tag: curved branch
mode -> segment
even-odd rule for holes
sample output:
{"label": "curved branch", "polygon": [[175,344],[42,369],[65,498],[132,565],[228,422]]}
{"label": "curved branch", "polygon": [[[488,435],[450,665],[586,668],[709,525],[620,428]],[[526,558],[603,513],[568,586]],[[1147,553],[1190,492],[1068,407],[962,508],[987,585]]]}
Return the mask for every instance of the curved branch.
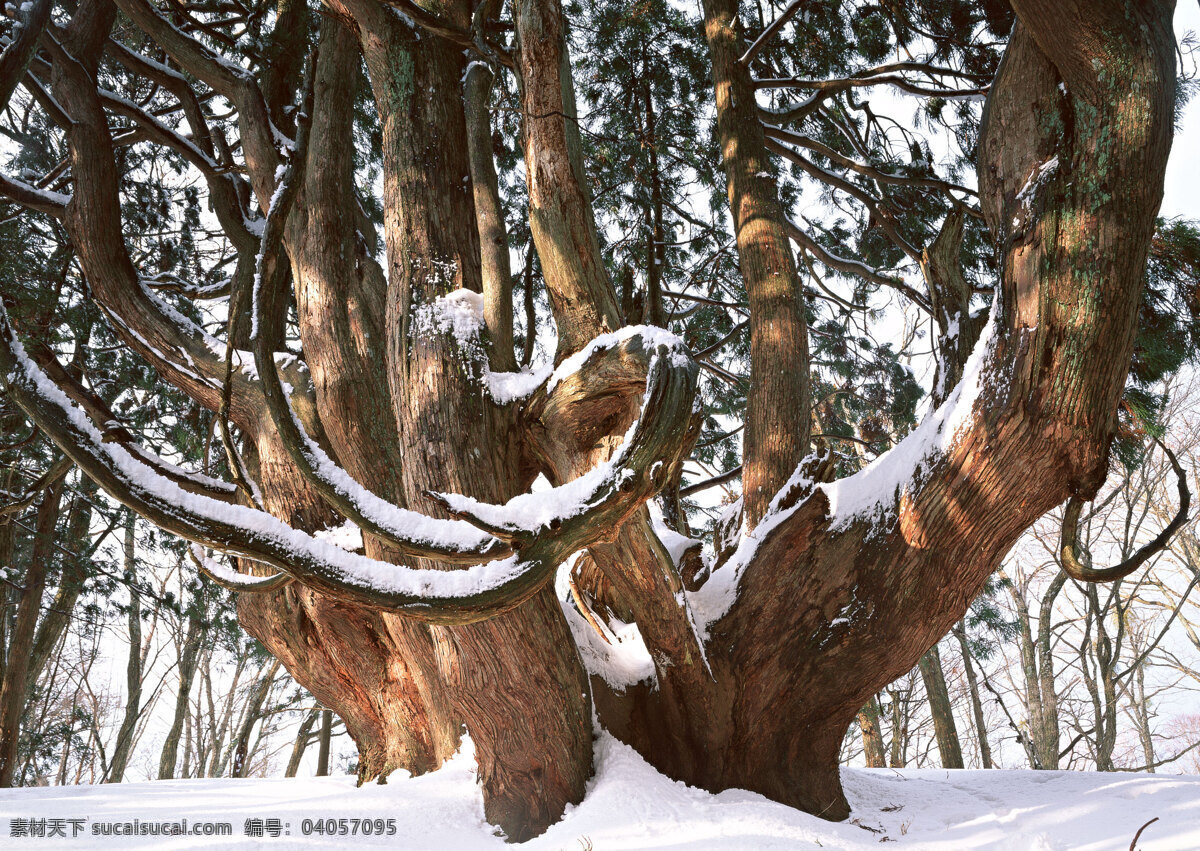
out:
{"label": "curved branch", "polygon": [[133,435],[120,421],[103,400],[85,387],[65,368],[59,363],[52,350],[41,341],[30,343],[30,357],[46,374],[50,381],[81,409],[101,433],[105,442],[119,444],[145,464],[153,468],[154,472],[190,492],[225,502],[233,502],[236,498],[236,488],[228,482],[186,470],[169,463],[146,451],[137,443]]}
{"label": "curved branch", "polygon": [[894,288],[902,293],[927,313],[933,312],[927,298],[899,279],[883,275],[860,261],[841,257],[830,252],[798,226],[789,220],[786,224],[789,237],[807,251],[813,254],[822,264],[843,274],[856,276],[873,283]]}
{"label": "curved branch", "polygon": [[852,88],[879,85],[890,85],[908,93],[925,97],[936,97],[948,99],[963,98],[981,98],[989,91],[988,87],[965,89],[942,89],[928,88],[914,83],[898,75],[889,75],[864,78],[849,78],[823,81],[795,79],[761,79],[753,81],[756,89],[799,89],[814,90],[827,94]]}
{"label": "curved branch", "polygon": [[399,12],[402,19],[419,32],[424,31],[444,39],[454,45],[481,56],[485,59],[494,58],[506,67],[515,68],[515,60],[511,53],[496,43],[477,38],[471,30],[458,27],[436,14],[424,8],[411,0],[382,0],[383,3]]}
{"label": "curved branch", "polygon": [[768,136],[809,149],[844,167],[882,183],[929,188],[947,193],[956,192],[977,196],[977,192],[967,187],[934,178],[919,178],[890,174],[870,165],[864,164],[842,154],[822,143],[810,137],[768,124],[764,124],[764,133]]}
{"label": "curved branch", "polygon": [[1060,553],[1063,570],[1072,578],[1078,581],[1092,583],[1111,582],[1124,578],[1139,568],[1168,545],[1171,539],[1187,520],[1191,497],[1186,478],[1186,473],[1174,453],[1156,437],[1155,442],[1166,454],[1178,479],[1179,506],[1175,517],[1156,538],[1136,551],[1132,556],[1119,564],[1111,567],[1098,569],[1083,565],[1076,554],[1078,522],[1083,503],[1077,496],[1072,496],[1068,501],[1064,514],[1061,534]]}
{"label": "curved branch", "polygon": [[237,110],[243,148],[257,194],[264,208],[274,191],[274,174],[279,161],[278,145],[284,137],[271,122],[263,94],[250,72],[207,48],[197,40],[175,27],[145,0],[115,0],[117,7],[188,72],[230,100]]}
{"label": "curved branch", "polygon": [[288,213],[302,183],[306,164],[310,103],[306,97],[304,110],[297,118],[297,147],[278,183],[278,190],[267,214],[253,287],[250,341],[267,408],[280,440],[299,472],[327,503],[365,530],[388,541],[410,556],[428,558],[451,563],[471,563],[506,556],[510,552],[496,539],[480,534],[463,523],[432,518],[390,503],[360,485],[310,438],[294,413],[277,372],[269,341],[277,338],[286,313],[287,264],[282,245]]}
{"label": "curved branch", "polygon": [[247,576],[228,569],[219,563],[207,557],[198,545],[193,544],[188,547],[188,554],[200,573],[221,587],[239,593],[257,593],[277,591],[290,585],[296,581],[294,577],[281,571],[265,577]]}
{"label": "curved branch", "polygon": [[833,188],[840,189],[860,201],[867,209],[892,242],[897,247],[912,259],[920,262],[920,252],[900,234],[889,212],[882,209],[879,204],[888,202],[875,198],[860,188],[836,174],[820,167],[792,148],[768,137],[765,143],[766,148],[773,153],[783,156],[797,165],[811,177]]}
{"label": "curved branch", "polygon": [[519,555],[458,570],[417,569],[385,563],[354,554],[291,527],[266,512],[193,494],[164,478],[120,444],[106,443],[100,431],[26,354],[0,304],[0,385],[34,422],[94,481],[120,502],[162,528],[203,545],[272,566],[324,594],[355,604],[388,610],[430,622],[453,624],[474,622],[507,611],[534,595],[568,556],[611,533],[662,486],[663,473],[682,451],[696,383],[695,362],[662,346],[651,363],[642,413],[616,458],[577,480],[538,496],[553,506],[576,501],[581,493],[592,496],[579,505],[581,512],[565,519],[558,528],[522,536]]}
{"label": "curved branch", "polygon": [[[611,459],[578,478],[547,493],[519,495],[500,507],[455,494],[427,494],[445,509],[497,537],[511,541],[515,550],[545,530],[582,535],[583,524],[597,523],[605,528],[595,539],[616,534],[621,521],[663,486],[687,433],[698,367],[678,338],[646,325],[624,329],[625,339],[616,339],[620,334],[608,335],[581,352],[567,361],[549,378],[546,405],[554,405],[553,395],[560,381],[598,356],[602,362],[593,364],[596,373],[603,374],[624,360],[646,365],[646,387],[640,415],[633,421],[620,447]],[[596,515],[620,515],[620,520],[598,521]],[[530,407],[541,407],[542,402],[536,399]]]}

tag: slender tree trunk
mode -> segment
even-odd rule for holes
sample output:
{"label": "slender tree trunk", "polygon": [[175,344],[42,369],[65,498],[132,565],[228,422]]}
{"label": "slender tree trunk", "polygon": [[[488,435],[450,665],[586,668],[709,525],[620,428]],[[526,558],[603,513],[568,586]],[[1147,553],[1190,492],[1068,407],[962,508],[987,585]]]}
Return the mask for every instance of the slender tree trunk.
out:
{"label": "slender tree trunk", "polygon": [[979,747],[981,763],[984,769],[994,768],[988,735],[988,729],[971,652],[963,623],[961,620],[955,627],[953,632],[959,646],[968,684],[975,729]]}
{"label": "slender tree trunk", "polygon": [[89,530],[93,514],[92,502],[98,491],[96,484],[85,476],[81,476],[76,487],[79,495],[72,500],[67,518],[64,539],[73,553],[69,555],[65,554],[58,587],[38,627],[31,654],[27,679],[27,690],[31,690],[61,640],[86,582],[91,574],[90,553],[96,542],[85,545],[89,540]]}
{"label": "slender tree trunk", "polygon": [[644,324],[666,327],[666,319],[663,298],[663,285],[662,280],[665,269],[665,236],[663,227],[664,201],[658,155],[657,118],[649,78],[649,71],[645,67],[648,60],[643,53],[643,82],[641,94],[643,103],[644,127],[644,143],[648,150],[651,195],[645,211],[646,256],[647,270],[646,274],[647,288],[643,317]]}
{"label": "slender tree trunk", "polygon": [[312,734],[312,729],[317,720],[321,715],[322,711],[319,707],[315,707],[304,716],[294,741],[293,747],[285,773],[285,777],[292,778],[296,775]]}
{"label": "slender tree trunk", "polygon": [[[1086,593],[1093,615],[1092,622],[1096,635],[1092,647],[1095,657],[1097,675],[1094,687],[1097,711],[1095,718],[1096,769],[1100,771],[1112,771],[1116,768],[1112,759],[1116,744],[1118,714],[1114,674],[1117,655],[1114,651],[1114,641],[1110,638],[1105,621],[1105,608],[1101,605],[1097,588],[1092,585],[1087,587]],[[1117,586],[1105,590],[1116,598]]]}
{"label": "slender tree trunk", "polygon": [[1140,742],[1142,747],[1145,770],[1150,773],[1155,773],[1155,765],[1156,759],[1150,723],[1150,715],[1149,700],[1146,694],[1145,687],[1144,667],[1140,662],[1134,672],[1135,686],[1135,691],[1131,698],[1133,705],[1133,711]]}
{"label": "slender tree trunk", "polygon": [[[0,617],[0,684],[2,684],[6,673],[8,658],[9,612],[15,611],[16,603],[14,596],[16,590],[5,584],[0,590],[0,605],[4,606],[4,615]],[[15,526],[9,517],[3,515],[0,519],[0,565],[8,567],[13,565],[13,556],[15,545]]]}
{"label": "slender tree trunk", "polygon": [[8,660],[0,690],[0,788],[12,787],[16,778],[21,719],[25,709],[28,666],[31,658],[36,626],[55,540],[55,531],[64,484],[60,479],[45,491],[37,509],[34,539],[29,562],[18,598],[14,623],[8,642]]}
{"label": "slender tree trunk", "polygon": [[187,618],[187,629],[179,649],[179,686],[177,691],[173,719],[165,739],[160,757],[158,779],[173,779],[175,772],[179,743],[189,706],[189,697],[196,670],[197,661],[204,633],[200,615],[192,615]]}
{"label": "slender tree trunk", "polygon": [[531,364],[535,350],[536,338],[537,320],[534,285],[535,281],[534,270],[535,249],[532,244],[527,248],[523,278],[524,283],[523,294],[523,303],[525,322],[525,336],[522,349],[521,366],[526,368]]}
{"label": "slender tree trunk", "polygon": [[121,783],[133,748],[135,728],[141,712],[142,666],[143,651],[142,644],[140,595],[136,586],[135,517],[131,513],[127,520],[124,539],[124,576],[129,592],[130,598],[127,616],[129,643],[126,672],[126,690],[124,714],[108,769],[106,783]]}
{"label": "slender tree trunk", "polygon": [[909,702],[905,691],[898,689],[891,689],[889,707],[891,718],[891,752],[890,765],[894,768],[902,768],[907,766],[907,754],[909,715]]}
{"label": "slender tree trunk", "polygon": [[870,768],[887,768],[887,762],[883,739],[880,727],[880,709],[877,697],[873,696],[859,712],[857,716],[863,742],[866,766]]}
{"label": "slender tree trunk", "polygon": [[513,345],[513,316],[512,283],[508,238],[493,156],[490,114],[490,97],[494,74],[486,64],[476,61],[469,64],[464,79],[464,97],[471,179],[481,251],[481,267],[485,325],[488,332],[489,358],[495,371],[515,371],[517,367]]}
{"label": "slender tree trunk", "polygon": [[752,382],[748,393],[745,420],[742,485],[745,518],[752,529],[809,449],[810,421],[810,392],[808,336],[800,282],[786,228],[786,218],[778,198],[749,70],[739,59],[746,50],[738,19],[738,0],[703,0],[704,27],[711,55],[719,135],[742,276],[750,304],[750,353]]}
{"label": "slender tree trunk", "polygon": [[[249,660],[249,649],[244,647],[239,652],[232,682],[224,698],[219,718],[213,711],[212,688],[212,674],[206,674],[204,681],[205,691],[210,707],[210,719],[211,751],[206,777],[225,777],[226,768],[232,757],[234,748],[233,727],[246,711],[246,702],[237,703],[239,685]],[[226,747],[226,740],[228,735],[229,741]]]}
{"label": "slender tree trunk", "polygon": [[254,726],[262,717],[262,709],[281,665],[280,660],[275,660],[257,682],[249,700],[245,707],[243,718],[235,739],[231,744],[230,749],[233,755],[230,777],[246,777],[249,770],[250,748],[250,739]]}
{"label": "slender tree trunk", "polygon": [[1058,769],[1060,765],[1060,723],[1057,688],[1055,676],[1052,626],[1053,606],[1068,577],[1061,569],[1047,588],[1039,606],[1037,641],[1037,660],[1038,690],[1041,701],[1040,725],[1036,731],[1036,744],[1039,750],[1041,766],[1046,769]]}
{"label": "slender tree trunk", "polygon": [[316,776],[328,776],[330,772],[330,759],[333,712],[327,709],[322,711],[321,726],[319,737],[319,747]]}
{"label": "slender tree trunk", "polygon": [[961,749],[938,647],[934,645],[921,659],[918,664],[926,692],[934,724],[936,738],[943,768],[960,769],[964,767]]}
{"label": "slender tree trunk", "polygon": [[1032,745],[1033,769],[1057,769],[1057,717],[1053,722],[1055,727],[1053,747],[1048,745],[1045,735],[1048,725],[1045,717],[1046,709],[1043,682],[1038,669],[1038,649],[1034,640],[1030,613],[1024,595],[1026,590],[1010,583],[1009,590],[1017,610],[1019,633],[1019,645],[1024,685],[1024,701],[1027,717],[1027,733]]}

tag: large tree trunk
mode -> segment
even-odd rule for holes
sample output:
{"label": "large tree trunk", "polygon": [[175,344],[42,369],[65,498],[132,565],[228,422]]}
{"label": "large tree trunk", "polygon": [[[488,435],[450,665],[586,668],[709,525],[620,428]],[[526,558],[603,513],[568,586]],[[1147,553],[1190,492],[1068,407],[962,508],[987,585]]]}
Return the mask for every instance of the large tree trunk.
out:
{"label": "large tree trunk", "polygon": [[[717,685],[706,695],[719,742],[699,761],[682,753],[678,736],[646,751],[667,773],[707,788],[743,787],[829,818],[848,814],[836,763],[844,731],[871,694],[909,669],[961,616],[999,561],[1030,523],[1071,494],[1092,495],[1104,480],[1117,406],[1127,373],[1143,272],[1170,144],[1174,70],[1169,9],[1115,1],[1090,5],[1088,14],[1050,20],[1041,3],[1014,3],[1020,18],[985,109],[979,168],[984,212],[1004,258],[991,333],[963,395],[951,397],[953,415],[941,448],[926,448],[919,470],[903,469],[895,498],[854,492],[855,482],[828,489],[802,479],[781,501],[786,513],[757,544],[749,563],[738,561],[737,603],[711,627],[707,653]],[[1032,196],[1017,197],[1032,175],[1056,157]],[[939,430],[935,420],[912,440],[931,440]]]}
{"label": "large tree trunk", "polygon": [[[358,275],[347,275],[340,258],[360,250],[354,225],[339,213],[354,202],[351,122],[357,50],[348,31],[330,21],[323,34],[314,105],[314,152],[323,167],[309,170],[303,206],[306,224],[293,223],[289,240],[303,340],[317,394],[317,407],[336,458],[363,484],[400,505],[431,507],[426,491],[452,491],[500,503],[526,489],[532,476],[520,466],[521,447],[513,438],[511,412],[496,406],[480,388],[484,363],[437,320],[440,299],[456,289],[481,290],[479,239],[470,190],[466,127],[460,87],[464,63],[460,52],[447,45],[418,43],[412,31],[378,6],[346,3],[359,29],[359,41],[383,124],[385,221],[389,272],[385,286],[380,269],[364,258]],[[548,587],[515,610],[489,621],[462,627],[431,627],[391,615],[353,609],[333,618],[317,610],[311,620],[319,631],[360,626],[338,644],[358,644],[338,659],[385,672],[388,680],[405,667],[390,705],[369,709],[397,686],[351,694],[320,659],[309,662],[282,644],[295,644],[296,625],[255,616],[255,630],[321,702],[336,709],[360,747],[360,781],[403,767],[417,773],[435,768],[456,748],[459,725],[464,722],[475,743],[489,818],[515,840],[536,835],[578,799],[591,772],[591,732],[586,682],[557,601]],[[384,542],[366,535],[367,554],[383,560],[405,560]],[[359,633],[374,619],[377,638],[363,643]],[[468,10],[461,2],[442,11],[464,20]],[[342,608],[313,597],[312,607]],[[508,725],[515,716],[527,720],[517,730]],[[377,390],[390,385],[391,402]]]}

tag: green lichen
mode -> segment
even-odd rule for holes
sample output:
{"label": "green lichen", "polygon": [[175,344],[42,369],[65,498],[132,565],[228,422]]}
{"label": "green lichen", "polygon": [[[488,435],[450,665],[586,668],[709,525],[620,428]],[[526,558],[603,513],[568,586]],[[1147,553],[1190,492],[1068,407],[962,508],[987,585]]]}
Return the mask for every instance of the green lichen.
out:
{"label": "green lichen", "polygon": [[390,68],[390,74],[387,80],[387,93],[389,101],[389,112],[396,113],[403,113],[408,111],[415,88],[414,83],[414,63],[411,51],[404,49],[395,51],[395,59]]}

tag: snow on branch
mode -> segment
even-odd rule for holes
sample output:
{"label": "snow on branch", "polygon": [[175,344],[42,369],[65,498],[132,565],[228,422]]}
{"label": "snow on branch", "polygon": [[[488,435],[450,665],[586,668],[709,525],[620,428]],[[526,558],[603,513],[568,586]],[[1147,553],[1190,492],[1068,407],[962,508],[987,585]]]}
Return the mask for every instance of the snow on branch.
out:
{"label": "snow on branch", "polygon": [[567,376],[581,372],[590,364],[603,371],[597,361],[606,356],[612,361],[627,360],[645,364],[647,378],[640,416],[629,426],[621,446],[611,458],[575,480],[546,492],[517,495],[502,506],[483,503],[466,496],[435,493],[429,494],[449,511],[501,539],[516,542],[547,529],[554,530],[568,526],[571,521],[586,518],[603,506],[621,504],[623,495],[646,490],[651,485],[647,497],[664,485],[672,441],[682,441],[687,425],[698,367],[681,340],[665,331],[649,326],[630,326],[599,337],[575,355],[563,361],[548,380],[546,392],[550,396]]}
{"label": "snow on branch", "polygon": [[308,134],[307,110],[299,115],[296,150],[281,172],[267,215],[252,290],[250,341],[267,408],[285,450],[305,479],[329,504],[366,531],[387,540],[409,556],[430,558],[453,563],[471,563],[508,554],[509,550],[497,540],[460,521],[437,519],[395,505],[366,489],[332,459],[309,436],[293,410],[278,373],[269,341],[277,337],[285,312],[283,300],[288,279],[282,243],[287,213],[303,176]]}
{"label": "snow on branch", "polygon": [[[418,569],[381,562],[352,553],[292,527],[263,511],[193,493],[163,476],[120,443],[109,443],[89,417],[30,359],[0,305],[0,383],[15,402],[90,477],[116,499],[164,529],[203,545],[269,565],[330,596],[439,623],[463,623],[482,619],[516,606],[542,587],[565,557],[609,534],[662,486],[663,473],[682,450],[696,384],[696,366],[681,349],[673,354],[660,345],[650,361],[643,412],[630,430],[629,444],[597,474],[590,474],[587,488],[561,486],[542,495],[550,503],[567,504],[586,490],[592,497],[558,527],[513,539],[514,556],[457,570]],[[628,341],[626,353],[649,356],[637,338]],[[507,517],[505,526],[520,526]]]}
{"label": "snow on branch", "polygon": [[132,433],[122,425],[117,416],[99,397],[85,387],[60,364],[49,347],[39,341],[31,344],[30,357],[46,374],[49,379],[75,404],[79,406],[101,432],[106,443],[120,443],[133,455],[161,475],[188,491],[226,502],[236,501],[236,488],[228,482],[176,466],[147,451],[137,443]]}
{"label": "snow on branch", "polygon": [[994,302],[990,317],[964,368],[963,378],[944,403],[925,417],[920,424],[899,443],[853,475],[830,482],[821,473],[823,456],[810,456],[803,460],[774,498],[767,512],[750,534],[743,533],[735,551],[697,592],[689,592],[688,599],[703,634],[733,606],[737,598],[739,581],[763,542],[793,516],[815,505],[833,533],[862,520],[882,531],[896,521],[898,508],[905,493],[915,493],[937,460],[947,455],[958,439],[975,422],[977,401],[990,390],[985,385],[988,375],[986,366],[997,344],[997,309]]}
{"label": "snow on branch", "polygon": [[216,560],[209,558],[202,547],[193,543],[189,545],[188,554],[200,573],[221,587],[240,593],[256,593],[276,591],[294,582],[296,578],[286,573],[280,572],[264,577],[247,576],[230,569]]}
{"label": "snow on branch", "polygon": [[0,173],[0,194],[31,210],[60,218],[65,214],[67,204],[70,202],[70,196],[48,190],[39,189],[13,177]]}

